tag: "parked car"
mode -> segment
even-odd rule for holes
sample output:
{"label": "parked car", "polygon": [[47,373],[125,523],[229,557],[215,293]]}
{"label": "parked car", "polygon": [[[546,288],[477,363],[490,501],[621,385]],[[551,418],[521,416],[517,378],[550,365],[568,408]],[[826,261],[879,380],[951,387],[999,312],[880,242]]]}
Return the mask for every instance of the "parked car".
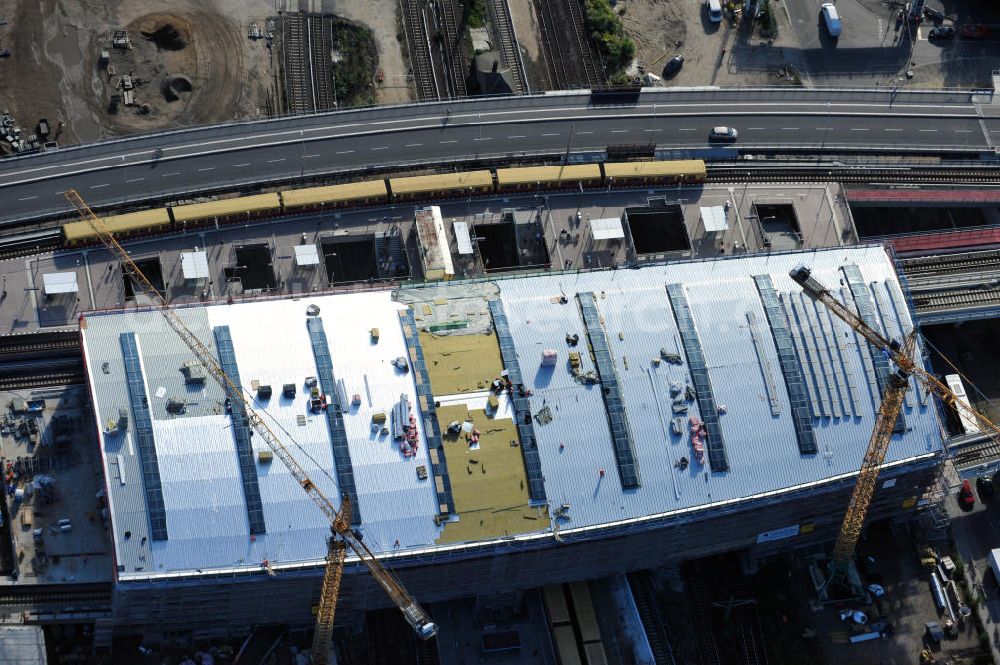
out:
{"label": "parked car", "polygon": [[663,65],[663,78],[666,79],[676,75],[684,65],[684,55],[676,55],[668,60],[667,59],[667,64]]}
{"label": "parked car", "polygon": [[839,14],[835,5],[831,3],[823,3],[821,10],[823,18],[830,36],[836,39],[841,35],[842,29],[841,21]]}
{"label": "parked car", "polygon": [[979,476],[976,481],[976,488],[979,495],[980,501],[985,503],[988,499],[992,499],[995,493],[992,478],[988,476]]}
{"label": "parked car", "polygon": [[991,32],[986,26],[982,25],[963,26],[960,31],[960,35],[963,39],[976,40],[985,40],[991,38]]}
{"label": "parked car", "polygon": [[4,49],[0,50],[0,58],[4,58],[9,57],[13,54],[12,53],[10,49]]}
{"label": "parked car", "polygon": [[717,23],[721,22],[723,18],[723,14],[721,0],[707,0],[706,3],[709,20],[713,23]]}
{"label": "parked car", "polygon": [[969,480],[964,480],[959,493],[958,494],[958,501],[960,508],[967,511],[972,510],[975,504],[975,498],[973,493],[971,484]]}
{"label": "parked car", "polygon": [[940,27],[936,27],[930,30],[928,34],[928,40],[949,40],[954,38],[956,33],[955,28],[950,26],[942,26]]}
{"label": "parked car", "polygon": [[735,141],[739,135],[735,128],[722,126],[719,126],[712,129],[709,135],[709,141]]}

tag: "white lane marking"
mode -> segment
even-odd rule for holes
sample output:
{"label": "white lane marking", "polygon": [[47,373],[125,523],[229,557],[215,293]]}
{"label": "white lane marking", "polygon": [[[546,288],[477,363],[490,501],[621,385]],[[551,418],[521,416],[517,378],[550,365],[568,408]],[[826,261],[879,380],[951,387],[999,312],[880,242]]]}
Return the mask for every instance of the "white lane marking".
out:
{"label": "white lane marking", "polygon": [[939,130],[935,129],[918,129],[919,132],[936,132]]}
{"label": "white lane marking", "polygon": [[557,133],[543,133],[541,136],[545,137],[558,136],[561,134]]}
{"label": "white lane marking", "polygon": [[748,127],[747,129],[751,131],[757,131],[764,130],[767,128],[761,127]]}
{"label": "white lane marking", "polygon": [[352,150],[345,150],[343,151],[337,151],[336,153],[337,155],[354,153],[356,151]]}
{"label": "white lane marking", "polygon": [[173,176],[180,175],[180,172],[175,172],[171,173],[163,174],[162,177],[168,177]]}
{"label": "white lane marking", "polygon": [[831,131],[835,128],[829,127],[818,127],[817,126],[816,131]]}
{"label": "white lane marking", "polygon": [[526,135],[512,135],[507,137],[507,138],[512,139],[516,139],[527,138]]}
{"label": "white lane marking", "polygon": [[800,129],[797,127],[781,127],[782,131],[796,131]]}
{"label": "white lane marking", "polygon": [[862,131],[866,132],[869,131],[869,128],[851,128],[851,131]]}
{"label": "white lane marking", "polygon": [[39,197],[36,195],[34,196],[25,197],[17,199],[20,201],[25,201],[37,199]]}
{"label": "white lane marking", "polygon": [[595,132],[591,131],[577,131],[576,134],[579,135],[593,134]]}
{"label": "white lane marking", "polygon": [[611,130],[611,133],[626,133],[630,130],[622,129],[617,129],[615,130]]}
{"label": "white lane marking", "polygon": [[492,140],[492,137],[480,137],[482,138],[478,138],[472,139],[475,141],[487,141]]}
{"label": "white lane marking", "polygon": [[235,164],[232,166],[237,167],[245,167],[251,165],[248,163],[238,163],[240,164]]}
{"label": "white lane marking", "polygon": [[458,143],[458,141],[456,140],[447,140],[445,141],[441,141],[438,143],[443,144],[449,144]]}
{"label": "white lane marking", "polygon": [[664,131],[660,129],[645,129],[644,132],[651,133]]}
{"label": "white lane marking", "polygon": [[90,189],[96,189],[105,187],[109,186],[109,183],[103,183],[105,184],[100,184],[91,186]]}
{"label": "white lane marking", "polygon": [[957,133],[970,133],[973,131],[971,130],[955,129],[957,130],[953,130]]}
{"label": "white lane marking", "polygon": [[275,163],[285,161],[285,158],[278,158],[276,159],[266,160],[268,164],[269,163]]}
{"label": "white lane marking", "polygon": [[370,149],[372,151],[385,150],[389,148],[389,146],[382,146],[380,147],[374,147]]}
{"label": "white lane marking", "polygon": [[696,129],[694,128],[678,128],[677,131],[696,131]]}
{"label": "white lane marking", "polygon": [[411,144],[406,144],[405,147],[419,147],[423,145],[422,143],[415,143]]}
{"label": "white lane marking", "polygon": [[128,183],[144,181],[145,179],[144,177],[140,177],[138,178],[128,179],[124,182]]}
{"label": "white lane marking", "polygon": [[901,132],[904,130],[901,128],[884,128],[884,131],[889,132]]}
{"label": "white lane marking", "polygon": [[204,168],[199,168],[198,171],[201,172],[210,171],[215,169],[215,167],[202,167]]}
{"label": "white lane marking", "polygon": [[311,154],[307,155],[303,155],[303,159],[305,159],[318,158],[322,156],[319,154]]}

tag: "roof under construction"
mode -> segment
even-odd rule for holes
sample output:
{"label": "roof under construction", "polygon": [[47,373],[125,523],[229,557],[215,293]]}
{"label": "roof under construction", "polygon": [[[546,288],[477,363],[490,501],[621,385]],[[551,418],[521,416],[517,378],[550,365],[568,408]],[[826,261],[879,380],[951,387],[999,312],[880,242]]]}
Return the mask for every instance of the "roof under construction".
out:
{"label": "roof under construction", "polygon": [[[373,551],[388,555],[452,547],[463,541],[600,529],[739,502],[848,475],[858,470],[876,414],[885,364],[848,328],[804,296],[787,272],[800,263],[890,337],[901,337],[912,323],[890,260],[879,246],[651,266],[640,269],[542,275],[380,292],[182,308],[179,315],[244,387],[312,479],[336,503],[343,492],[353,498],[357,528]],[[187,382],[192,355],[155,310],[87,315],[82,325],[89,380],[100,427],[120,578],[192,574],[319,562],[330,527],[279,461],[270,461],[214,382]],[[890,446],[888,464],[937,453],[942,445],[933,401],[913,384],[904,403],[905,432]],[[314,384],[329,406],[312,411],[309,393]],[[499,506],[514,517],[484,519]]]}

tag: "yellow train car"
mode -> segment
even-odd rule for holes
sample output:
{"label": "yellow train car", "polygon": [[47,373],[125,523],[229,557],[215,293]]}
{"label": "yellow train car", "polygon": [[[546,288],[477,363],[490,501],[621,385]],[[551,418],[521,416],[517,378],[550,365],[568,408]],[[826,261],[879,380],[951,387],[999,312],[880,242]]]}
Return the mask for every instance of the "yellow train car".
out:
{"label": "yellow train car", "polygon": [[[125,236],[164,230],[169,229],[171,219],[167,208],[158,208],[148,210],[112,215],[100,215],[105,226],[116,236]],[[71,246],[96,241],[97,237],[88,221],[75,221],[63,224],[63,239],[66,246]]]}
{"label": "yellow train car", "polygon": [[571,165],[510,168],[500,168],[496,169],[498,189],[502,191],[528,191],[542,189],[564,188],[596,185],[600,184],[602,177],[599,164],[575,164]]}
{"label": "yellow train car", "polygon": [[610,162],[604,164],[604,174],[609,185],[627,185],[643,183],[704,182],[706,175],[706,168],[703,160],[677,160],[673,161],[656,161]]}
{"label": "yellow train car", "polygon": [[384,179],[291,190],[283,190],[280,194],[285,210],[295,211],[352,205],[361,205],[370,203],[385,202],[388,196],[388,190]]}
{"label": "yellow train car", "polygon": [[205,203],[189,204],[171,207],[171,211],[176,224],[196,223],[213,220],[224,221],[233,221],[243,219],[252,219],[280,213],[281,209],[281,203],[277,192],[217,200]]}
{"label": "yellow train car", "polygon": [[493,191],[493,179],[491,171],[487,170],[467,172],[395,178],[389,179],[389,186],[394,197],[400,199],[432,198],[438,196],[461,196],[482,193],[487,193]]}

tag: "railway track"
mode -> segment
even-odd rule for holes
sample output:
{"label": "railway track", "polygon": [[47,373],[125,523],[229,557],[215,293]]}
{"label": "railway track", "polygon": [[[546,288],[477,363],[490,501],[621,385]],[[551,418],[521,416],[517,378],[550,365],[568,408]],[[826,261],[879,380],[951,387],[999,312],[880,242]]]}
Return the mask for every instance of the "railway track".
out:
{"label": "railway track", "polygon": [[0,337],[0,358],[4,361],[19,358],[37,358],[55,355],[73,355],[79,353],[79,335],[75,330],[65,332],[49,332],[24,335]]}
{"label": "railway track", "polygon": [[515,94],[526,94],[528,90],[528,84],[515,33],[509,5],[507,0],[489,0],[487,6],[499,43],[499,49],[504,63],[512,74],[512,84]]}
{"label": "railway track", "polygon": [[85,378],[81,357],[64,357],[40,360],[20,361],[7,361],[0,363],[0,390],[18,390],[67,385],[83,383]]}
{"label": "railway track", "polygon": [[423,0],[400,0],[407,46],[413,78],[418,100],[423,101],[434,101],[440,99],[440,92],[433,62]]}
{"label": "railway track", "polygon": [[60,603],[73,603],[90,602],[111,605],[111,592],[109,588],[87,588],[76,591],[65,589],[55,589],[33,590],[30,586],[0,587],[0,606],[9,606],[42,605]]}
{"label": "railway track", "polygon": [[0,238],[0,260],[3,260],[39,254],[55,250],[61,247],[61,238],[60,227],[49,229]]}
{"label": "railway track", "polygon": [[603,66],[585,30],[582,6],[579,0],[534,0],[550,81],[549,89],[599,88],[607,85],[607,80],[603,73]]}
{"label": "railway track", "polygon": [[311,76],[313,87],[313,95],[315,110],[329,110],[337,107],[335,95],[331,55],[333,45],[332,40],[332,26],[330,18],[320,15],[308,15],[308,32],[311,60]]}
{"label": "railway track", "polygon": [[953,169],[948,167],[872,168],[861,166],[772,166],[768,165],[751,167],[726,164],[707,164],[707,183],[733,182],[837,182],[875,186],[886,185],[953,184],[957,182],[990,185],[1000,185],[1000,169],[990,167]]}
{"label": "railway track", "polygon": [[904,272],[909,280],[924,278],[935,278],[947,275],[959,275],[967,273],[981,274],[985,272],[995,272],[1000,270],[1000,250],[985,250],[952,254],[926,256],[900,259],[900,263]]}
{"label": "railway track", "polygon": [[313,91],[311,64],[305,56],[308,52],[308,28],[307,15],[303,13],[289,13],[282,16],[282,44],[287,107],[291,113],[310,113],[316,109]]}
{"label": "railway track", "polygon": [[947,290],[933,293],[929,292],[914,293],[912,297],[915,308],[918,314],[954,310],[986,308],[1000,304],[1000,286],[989,285],[982,288],[955,290]]}
{"label": "railway track", "polygon": [[440,18],[441,23],[442,41],[441,50],[443,58],[449,97],[458,98],[468,96],[466,77],[470,71],[470,63],[463,44],[464,33],[462,20],[462,5],[456,0],[437,0],[437,14]]}

